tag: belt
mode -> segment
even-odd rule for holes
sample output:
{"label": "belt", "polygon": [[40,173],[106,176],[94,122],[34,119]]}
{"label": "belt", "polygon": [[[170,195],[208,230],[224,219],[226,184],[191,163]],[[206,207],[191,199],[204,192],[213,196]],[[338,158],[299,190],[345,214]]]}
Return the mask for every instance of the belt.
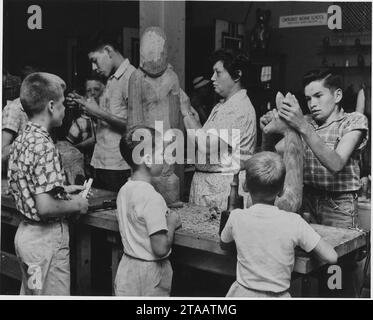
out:
{"label": "belt", "polygon": [[160,259],[154,260],[147,260],[136,257],[134,257],[128,254],[124,253],[122,253],[126,256],[130,258],[144,262],[159,262],[163,261],[168,260],[168,256]]}
{"label": "belt", "polygon": [[223,171],[211,171],[201,170],[196,168],[195,171],[196,172],[209,174],[214,173],[223,173]]}
{"label": "belt", "polygon": [[278,296],[286,294],[289,291],[287,290],[286,290],[279,292],[268,291],[260,290],[249,288],[243,285],[237,281],[238,284],[244,288],[248,290],[269,295]]}
{"label": "belt", "polygon": [[[195,172],[206,173],[206,174],[215,173],[226,173],[226,174],[228,173],[235,174],[235,172],[229,171],[212,171],[202,170],[195,168]],[[241,169],[240,171],[242,171]]]}
{"label": "belt", "polygon": [[34,220],[29,218],[22,214],[20,214],[21,220],[29,224],[38,225],[49,225],[55,223],[63,222],[65,219],[65,217],[56,217],[43,219],[39,221]]}
{"label": "belt", "polygon": [[314,195],[321,195],[338,196],[344,194],[355,194],[357,193],[357,189],[356,191],[331,191],[318,189],[311,186],[304,186],[303,194],[304,193],[308,193]]}

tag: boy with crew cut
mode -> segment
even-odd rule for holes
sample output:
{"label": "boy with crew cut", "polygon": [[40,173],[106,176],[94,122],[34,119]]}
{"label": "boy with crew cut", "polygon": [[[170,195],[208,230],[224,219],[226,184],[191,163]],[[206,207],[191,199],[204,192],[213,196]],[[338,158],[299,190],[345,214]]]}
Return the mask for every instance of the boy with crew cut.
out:
{"label": "boy with crew cut", "polygon": [[276,153],[266,151],[255,154],[245,163],[246,176],[245,191],[250,193],[253,205],[249,208],[233,210],[221,234],[221,245],[223,249],[229,248],[229,243],[235,242],[237,250],[237,278],[227,293],[227,297],[257,297],[280,298],[290,297],[288,290],[290,286],[291,273],[294,265],[295,257],[294,249],[297,245],[307,252],[313,251],[320,259],[332,264],[337,262],[338,256],[334,249],[319,236],[298,214],[281,210],[274,205],[276,197],[283,192],[286,170],[280,155]]}
{"label": "boy with crew cut", "polygon": [[[176,212],[169,212],[165,200],[154,188],[151,184],[152,177],[159,176],[163,168],[163,164],[158,164],[156,160],[161,158],[163,163],[163,144],[159,147],[155,142],[156,130],[143,126],[137,126],[132,129],[121,139],[119,148],[124,159],[132,167],[132,175],[130,179],[119,191],[117,199],[117,215],[124,253],[119,265],[114,286],[116,295],[123,296],[169,296],[170,292],[173,272],[168,257],[171,251],[175,230],[182,225]],[[138,149],[145,145],[142,156]],[[139,135],[144,137],[144,141],[139,139]]]}
{"label": "boy with crew cut", "polygon": [[30,119],[24,130],[15,140],[11,147],[8,171],[8,179],[10,191],[14,199],[22,220],[18,227],[15,237],[15,248],[22,272],[22,281],[21,294],[34,295],[70,295],[69,231],[66,217],[71,214],[85,214],[88,209],[88,201],[81,196],[72,194],[85,188],[76,185],[65,186],[65,177],[60,159],[60,155],[49,133],[52,128],[61,126],[65,111],[64,103],[64,91],[66,86],[63,80],[55,75],[47,73],[33,73],[26,77],[21,86],[20,95],[21,104]]}

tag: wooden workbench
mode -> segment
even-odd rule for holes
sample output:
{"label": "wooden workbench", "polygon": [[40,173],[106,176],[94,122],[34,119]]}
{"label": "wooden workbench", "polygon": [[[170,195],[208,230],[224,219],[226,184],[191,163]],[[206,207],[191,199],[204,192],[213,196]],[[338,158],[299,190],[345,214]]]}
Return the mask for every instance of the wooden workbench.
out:
{"label": "wooden workbench", "polygon": [[[182,218],[184,227],[176,231],[173,250],[171,259],[175,262],[202,270],[219,274],[235,276],[236,268],[236,257],[220,249],[218,232],[220,216],[215,219],[209,219],[209,212],[207,208],[186,205],[182,209],[176,209]],[[121,243],[115,209],[97,209],[103,201],[114,198],[112,193],[99,191],[90,201],[90,208],[94,211],[80,217],[72,229],[74,242],[72,250],[75,256],[75,264],[72,268],[76,273],[76,290],[78,295],[91,295],[91,268],[92,232],[95,228],[106,231],[107,239],[112,245],[112,281],[114,279],[121,256]],[[311,225],[324,239],[334,247],[340,258],[366,245],[365,234],[356,230],[350,230],[318,225]],[[318,269],[322,264],[303,251],[297,249],[294,269],[294,273],[302,275],[308,275]],[[13,201],[9,195],[2,193],[2,226],[7,225],[18,226],[19,220]],[[14,269],[16,258],[8,253],[2,252],[1,273],[16,278],[20,276]]]}

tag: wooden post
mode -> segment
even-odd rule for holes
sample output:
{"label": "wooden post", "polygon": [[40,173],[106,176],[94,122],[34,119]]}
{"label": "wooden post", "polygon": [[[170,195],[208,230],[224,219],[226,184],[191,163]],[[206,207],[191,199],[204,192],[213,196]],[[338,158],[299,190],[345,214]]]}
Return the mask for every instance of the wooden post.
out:
{"label": "wooden post", "polygon": [[142,34],[147,27],[154,26],[158,26],[163,29],[169,41],[168,48],[168,56],[170,64],[174,67],[175,71],[179,78],[181,87],[185,88],[185,1],[140,1],[140,34]]}
{"label": "wooden post", "polygon": [[[178,76],[180,88],[185,89],[185,27],[186,22],[185,13],[185,1],[140,1],[139,7],[140,15],[139,24],[140,22],[140,36],[149,26],[158,26],[162,28],[166,35],[168,40],[168,61],[173,67],[175,72]],[[183,199],[184,189],[184,165],[175,165],[175,174],[179,177],[180,185],[180,198]]]}

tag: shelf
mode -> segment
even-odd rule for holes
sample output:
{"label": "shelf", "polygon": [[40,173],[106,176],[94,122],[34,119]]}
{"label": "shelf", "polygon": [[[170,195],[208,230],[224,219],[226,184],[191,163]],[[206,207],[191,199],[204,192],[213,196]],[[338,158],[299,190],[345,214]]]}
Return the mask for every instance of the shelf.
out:
{"label": "shelf", "polygon": [[368,45],[361,45],[358,47],[354,45],[340,45],[330,46],[326,48],[325,47],[321,47],[318,53],[319,55],[340,54],[351,53],[364,54],[362,53],[370,54],[371,52],[371,46],[370,44]]}
{"label": "shelf", "polygon": [[346,67],[342,66],[320,66],[316,68],[323,69],[329,69],[341,72],[346,72],[350,71],[361,72],[367,73],[368,71],[370,74],[371,66],[363,66],[365,67],[353,66]]}

